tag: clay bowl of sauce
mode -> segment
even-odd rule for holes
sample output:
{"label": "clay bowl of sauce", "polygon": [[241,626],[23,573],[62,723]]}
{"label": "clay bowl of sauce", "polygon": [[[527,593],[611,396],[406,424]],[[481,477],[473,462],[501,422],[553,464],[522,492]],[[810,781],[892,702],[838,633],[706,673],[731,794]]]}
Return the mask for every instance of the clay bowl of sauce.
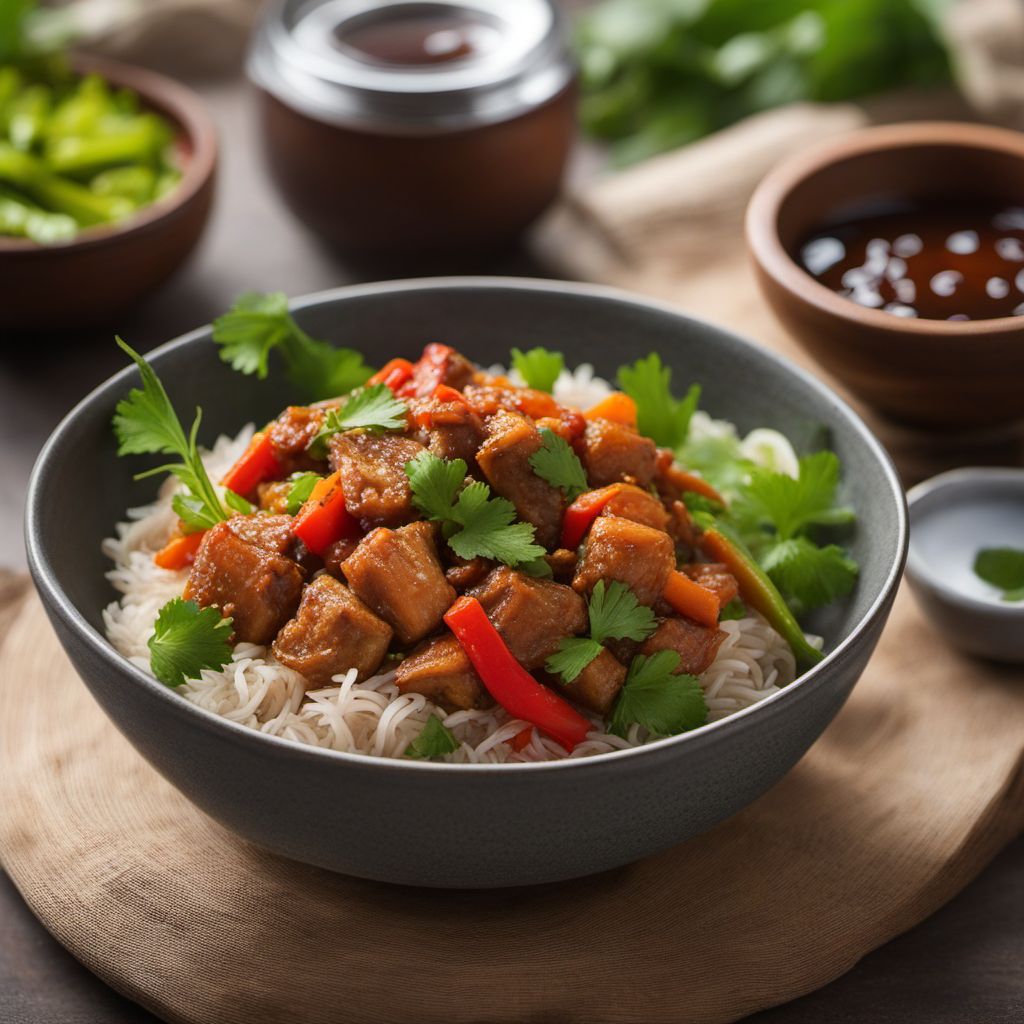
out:
{"label": "clay bowl of sauce", "polygon": [[790,158],[767,175],[755,193],[747,212],[747,237],[761,288],[779,319],[799,343],[856,396],[893,419],[922,427],[992,428],[1024,420],[1024,134],[988,126],[935,122],[872,128],[850,134]]}
{"label": "clay bowl of sauce", "polygon": [[496,251],[514,242],[557,196],[575,132],[575,68],[568,52],[563,18],[550,0],[382,0],[279,0],[269,8],[255,36],[248,64],[249,77],[256,84],[265,156],[273,180],[295,215],[335,249],[365,262],[406,267],[441,257],[467,257]]}

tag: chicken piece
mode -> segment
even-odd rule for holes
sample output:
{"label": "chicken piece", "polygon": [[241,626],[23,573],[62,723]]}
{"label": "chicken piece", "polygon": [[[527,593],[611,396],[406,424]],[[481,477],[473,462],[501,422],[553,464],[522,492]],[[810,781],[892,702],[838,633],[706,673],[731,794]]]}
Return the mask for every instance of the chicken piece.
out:
{"label": "chicken piece", "polygon": [[402,395],[409,397],[426,397],[440,384],[445,384],[458,390],[462,389],[473,380],[476,371],[471,363],[462,355],[447,345],[432,343],[426,346],[420,359],[414,364],[412,378],[402,389]]}
{"label": "chicken piece", "polygon": [[481,584],[467,592],[478,599],[513,656],[528,670],[539,668],[556,650],[564,637],[581,633],[588,624],[585,602],[571,588],[548,580],[533,578],[502,565],[492,571]]}
{"label": "chicken piece", "polygon": [[578,560],[577,552],[564,548],[559,548],[545,556],[545,560],[551,569],[553,578],[558,582],[569,584],[572,580]]}
{"label": "chicken piece", "polygon": [[601,653],[592,661],[574,681],[560,685],[560,689],[568,698],[603,716],[607,715],[624,683],[627,673],[626,667],[608,649],[602,649]]}
{"label": "chicken piece", "polygon": [[329,442],[330,464],[339,474],[347,511],[358,520],[365,531],[380,526],[399,526],[415,518],[411,489],[405,466],[425,449],[414,439],[395,434],[375,434],[367,432],[349,432],[334,435]]}
{"label": "chicken piece", "polygon": [[632,485],[624,484],[619,491],[608,500],[604,507],[602,515],[615,515],[663,531],[667,530],[670,520],[669,514],[660,500],[649,492]]}
{"label": "chicken piece", "polygon": [[303,675],[313,687],[327,685],[335,675],[356,669],[360,680],[367,678],[377,670],[386,654],[392,637],[392,628],[377,616],[345,586],[327,574],[318,577],[305,588],[295,617],[282,628],[273,644],[273,653],[281,663]]}
{"label": "chicken piece", "polygon": [[738,584],[735,578],[722,563],[691,563],[683,566],[683,571],[695,581],[716,594],[719,600],[719,606],[723,608],[738,596],[739,592]]}
{"label": "chicken piece", "polygon": [[484,437],[484,428],[481,419],[464,401],[430,396],[423,398],[413,399],[408,402],[413,421],[417,428],[416,439],[438,457],[451,460],[462,458],[470,467],[474,464],[476,452]]}
{"label": "chicken piece", "polygon": [[207,532],[199,549],[184,591],[185,600],[195,600],[201,607],[216,606],[224,616],[232,616],[234,637],[239,641],[267,645],[294,613],[299,603],[305,575],[297,562],[242,538],[236,531],[237,521],[219,522]]}
{"label": "chicken piece", "polygon": [[668,534],[618,516],[598,516],[589,533],[583,557],[577,568],[572,586],[577,591],[588,595],[599,580],[619,580],[630,588],[638,601],[649,606],[654,604],[662,594],[669,575],[676,566],[674,545]]}
{"label": "chicken piece", "polygon": [[228,520],[228,525],[234,534],[242,540],[275,554],[293,558],[296,544],[296,539],[292,531],[293,518],[287,515],[253,514],[255,515],[237,515]]}
{"label": "chicken piece", "polygon": [[641,435],[633,427],[605,419],[596,419],[588,422],[584,436],[582,460],[592,487],[598,487],[621,481],[625,481],[645,487],[651,483],[655,474],[657,450],[653,441]]}
{"label": "chicken piece", "polygon": [[260,483],[257,487],[258,505],[261,510],[273,514],[281,514],[286,513],[292,484],[290,480],[277,481]]}
{"label": "chicken piece", "polygon": [[437,554],[433,526],[424,520],[397,529],[377,528],[363,538],[353,553],[342,563],[341,568],[352,590],[375,612],[393,626],[397,642],[403,646],[413,645],[439,626],[444,614],[455,600],[455,591],[446,580]]}
{"label": "chicken piece", "polygon": [[268,428],[267,435],[276,458],[281,465],[283,474],[288,475],[294,472],[322,469],[322,464],[308,455],[307,448],[320,429],[324,416],[324,410],[320,408],[299,406],[289,406]]}
{"label": "chicken piece", "polygon": [[350,538],[346,537],[331,543],[322,553],[323,564],[326,571],[339,580],[343,580],[342,564],[355,550],[359,542],[358,538]]}
{"label": "chicken piece", "polygon": [[453,555],[451,565],[445,569],[445,576],[447,580],[456,590],[460,592],[481,582],[494,566],[494,562],[481,556],[466,560]]}
{"label": "chicken piece", "polygon": [[477,454],[478,464],[494,490],[513,503],[519,518],[535,525],[537,542],[548,548],[554,547],[558,539],[563,509],[563,496],[560,489],[552,486],[535,473],[529,460],[542,446],[541,435],[534,425],[521,415],[502,410],[488,422],[488,438]]}
{"label": "chicken piece", "polygon": [[663,619],[656,630],[641,646],[640,653],[648,656],[663,650],[675,650],[680,656],[680,662],[676,672],[700,676],[713,662],[719,649],[727,634],[716,627],[705,627],[687,618],[674,617]]}
{"label": "chicken piece", "polygon": [[667,504],[670,518],[667,529],[669,533],[675,540],[682,557],[686,556],[694,551],[697,545],[697,531],[689,511],[683,501],[676,499]]}
{"label": "chicken piece", "polygon": [[549,418],[560,420],[563,410],[550,394],[529,388],[520,388],[507,384],[488,383],[490,384],[471,384],[466,387],[464,393],[467,402],[472,409],[482,416],[490,417],[502,410],[521,413],[534,419]]}
{"label": "chicken piece", "polygon": [[395,682],[401,693],[414,692],[419,693],[448,711],[466,710],[493,706],[493,701],[456,638],[449,633],[425,642],[400,663],[396,671]]}

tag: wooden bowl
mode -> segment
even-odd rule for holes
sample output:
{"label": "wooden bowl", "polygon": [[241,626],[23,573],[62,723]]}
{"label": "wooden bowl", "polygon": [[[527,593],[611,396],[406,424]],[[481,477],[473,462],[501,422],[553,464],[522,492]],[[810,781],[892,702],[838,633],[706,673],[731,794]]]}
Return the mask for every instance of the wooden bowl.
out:
{"label": "wooden bowl", "polygon": [[178,148],[182,163],[182,180],[165,197],[118,224],[85,229],[69,242],[43,246],[29,240],[0,237],[0,329],[48,330],[104,324],[154,290],[182,264],[197,244],[208,219],[213,195],[217,150],[216,131],[202,101],[195,93],[171,79],[148,70],[91,57],[74,60],[76,73],[96,73],[117,87],[129,88],[138,94],[144,106],[163,116],[176,128]]}
{"label": "wooden bowl", "polygon": [[1004,201],[1024,206],[1024,134],[984,125],[929,122],[871,128],[849,134],[794,156],[769,172],[755,192],[746,215],[747,240],[761,288],[775,313],[798,342],[833,375],[869,405],[897,420],[928,427],[991,427],[1024,419],[1024,318],[1011,317],[966,322],[902,318],[852,302],[819,283],[800,266],[794,256],[802,239],[845,209],[884,199]]}

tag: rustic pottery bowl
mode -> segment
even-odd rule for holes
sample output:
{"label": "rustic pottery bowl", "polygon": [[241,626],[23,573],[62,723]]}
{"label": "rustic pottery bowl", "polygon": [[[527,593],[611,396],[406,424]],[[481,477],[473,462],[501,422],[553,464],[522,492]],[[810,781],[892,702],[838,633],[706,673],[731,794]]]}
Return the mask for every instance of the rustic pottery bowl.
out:
{"label": "rustic pottery bowl", "polygon": [[746,231],[759,282],[773,310],[795,339],[857,397],[896,420],[932,427],[984,428],[1024,419],[1024,319],[1017,317],[962,322],[904,318],[855,304],[814,280],[794,259],[799,243],[810,233],[838,215],[869,203],[894,199],[1024,202],[1024,134],[989,126],[938,122],[884,126],[858,131],[797,154],[771,171],[756,190],[747,212]]}
{"label": "rustic pottery bowl", "polygon": [[135,90],[146,107],[162,115],[176,128],[183,178],[167,196],[120,223],[85,229],[69,242],[43,246],[29,240],[0,237],[0,327],[5,329],[46,330],[110,323],[118,313],[139,301],[178,269],[195,247],[207,222],[213,195],[217,147],[215,128],[201,99],[187,88],[166,77],[144,69],[92,57],[75,59],[73,68],[80,73],[96,73],[114,85]]}
{"label": "rustic pottery bowl", "polygon": [[[867,662],[887,617],[906,555],[906,516],[903,492],[888,457],[861,421],[836,395],[801,369],[719,328],[623,293],[579,285],[494,279],[438,279],[357,286],[306,297],[293,305],[297,321],[312,335],[359,347],[377,364],[394,355],[414,356],[426,339],[448,341],[484,365],[506,359],[509,347],[530,339],[563,349],[570,364],[590,361],[606,376],[634,355],[656,349],[674,370],[677,382],[702,381],[705,408],[747,430],[759,425],[781,428],[804,450],[827,429],[843,464],[842,497],[860,512],[853,549],[861,570],[854,594],[807,624],[825,638],[826,657],[793,685],[728,719],[634,750],[560,762],[506,765],[462,765],[376,758],[305,747],[242,727],[194,706],[119,656],[103,635],[102,610],[114,598],[100,544],[127,509],[153,499],[154,482],[132,480],[137,467],[117,458],[110,423],[116,403],[138,381],[134,369],[124,369],[84,399],[59,426],[37,460],[27,505],[27,548],[32,575],[60,639],[85,683],[120,730],[159,771],[208,814],[255,844],[296,859],[365,878],[436,887],[496,887],[561,880],[619,866],[693,837],[750,803],[790,769],[839,710]],[[151,352],[149,359],[183,412],[203,406],[203,442],[275,415],[293,397],[280,373],[262,381],[236,375],[221,361],[207,326]]]}

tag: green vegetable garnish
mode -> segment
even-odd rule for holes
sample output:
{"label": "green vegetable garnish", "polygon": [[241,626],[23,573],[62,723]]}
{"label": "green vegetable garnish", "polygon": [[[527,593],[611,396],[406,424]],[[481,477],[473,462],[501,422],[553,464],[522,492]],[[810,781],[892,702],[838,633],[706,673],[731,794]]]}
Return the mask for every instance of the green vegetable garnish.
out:
{"label": "green vegetable garnish", "polygon": [[341,407],[329,410],[320,429],[308,447],[309,453],[315,458],[326,458],[328,440],[335,434],[357,429],[377,431],[398,430],[406,427],[408,407],[384,384],[376,384],[354,391]]}
{"label": "green vegetable garnish", "polygon": [[576,497],[589,489],[586,473],[577,455],[565,439],[547,427],[540,429],[543,446],[528,459],[535,474],[553,486],[561,489],[567,501],[571,502]]}
{"label": "green vegetable garnish", "polygon": [[490,496],[490,487],[478,480],[465,485],[467,466],[462,459],[445,460],[425,450],[404,466],[411,483],[414,505],[430,520],[442,523],[443,533],[449,546],[461,558],[485,557],[513,566],[535,562],[545,554],[545,549],[534,542],[534,528],[531,524],[515,521],[515,507],[504,498]]}
{"label": "green vegetable garnish", "polygon": [[287,295],[280,292],[263,294],[252,292],[241,296],[229,312],[214,320],[213,339],[221,348],[221,358],[239,372],[265,379],[268,373],[270,352],[276,349],[281,355],[289,381],[305,399],[313,401],[345,394],[364,384],[374,371],[364,363],[360,353],[348,348],[335,348],[327,342],[313,339],[296,322],[289,311]]}
{"label": "green vegetable garnish", "polygon": [[133,389],[117,405],[113,425],[119,444],[118,455],[141,454],[161,454],[176,455],[183,461],[162,465],[136,475],[135,480],[161,473],[171,473],[184,485],[188,493],[175,495],[171,503],[187,534],[206,529],[229,517],[202,463],[196,440],[202,413],[198,407],[190,433],[187,437],[162,384],[144,359],[118,336],[117,343],[138,366],[143,386],[141,390]]}
{"label": "green vegetable garnish", "polygon": [[460,745],[452,733],[437,716],[432,715],[419,735],[410,743],[405,752],[405,756],[417,759],[429,759],[446,755],[458,749]]}
{"label": "green vegetable garnish", "polygon": [[245,498],[229,488],[224,488],[224,504],[234,511],[244,515],[248,515],[252,514],[256,511],[256,507]]}
{"label": "green vegetable garnish", "polygon": [[517,348],[511,348],[511,366],[520,374],[527,387],[549,393],[553,391],[554,385],[564,366],[563,354],[537,346],[525,352]]}
{"label": "green vegetable garnish", "polygon": [[290,488],[288,493],[286,510],[288,515],[294,516],[298,514],[303,505],[309,498],[315,486],[323,478],[318,474],[311,472],[293,474],[290,480]]}
{"label": "green vegetable garnish", "polygon": [[653,610],[640,604],[630,589],[620,581],[613,581],[607,588],[604,580],[599,580],[593,590],[588,605],[590,638],[575,637],[563,638],[556,653],[547,659],[545,667],[548,672],[561,676],[565,683],[575,680],[593,660],[600,655],[604,643],[612,639],[643,641],[657,628]]}
{"label": "green vegetable garnish", "polygon": [[200,608],[196,602],[175,598],[161,608],[154,627],[154,633],[148,642],[151,658],[151,666],[154,676],[169,687],[181,686],[187,679],[199,678],[202,669],[220,669],[231,661],[232,649],[229,640],[232,631],[230,618],[223,618],[215,607]]}
{"label": "green vegetable garnish", "polygon": [[640,433],[653,439],[658,445],[676,449],[686,441],[692,416],[697,407],[701,391],[699,385],[692,385],[682,400],[674,399],[671,390],[672,369],[663,365],[657,352],[617,370],[620,388],[633,399],[637,406],[637,426]]}
{"label": "green vegetable garnish", "polygon": [[749,612],[742,600],[738,598],[735,598],[722,608],[719,617],[720,621],[740,620],[748,616]]}
{"label": "green vegetable garnish", "polygon": [[706,722],[708,714],[706,699],[697,679],[689,674],[674,674],[681,658],[676,651],[664,650],[649,656],[638,655],[632,660],[626,680],[614,706],[609,723],[609,731],[625,738],[631,725],[637,723],[654,735],[669,736],[694,729]]}
{"label": "green vegetable garnish", "polygon": [[1024,549],[1002,547],[983,549],[978,552],[974,564],[974,571],[982,580],[1003,591],[1001,600],[1009,602],[1024,601]]}

